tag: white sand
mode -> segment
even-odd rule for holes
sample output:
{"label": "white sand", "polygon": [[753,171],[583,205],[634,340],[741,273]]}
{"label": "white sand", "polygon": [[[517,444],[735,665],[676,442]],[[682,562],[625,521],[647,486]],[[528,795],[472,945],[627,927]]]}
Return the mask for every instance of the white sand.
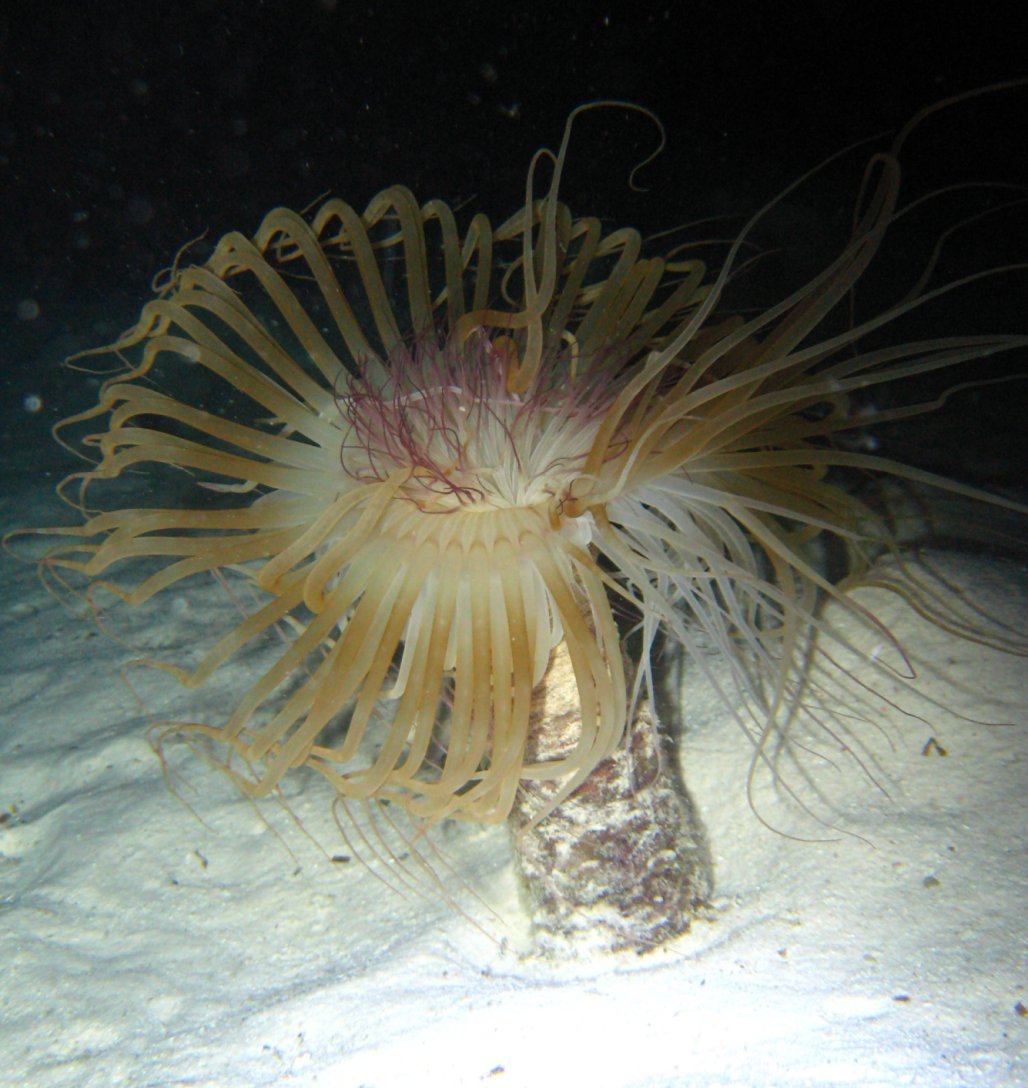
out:
{"label": "white sand", "polygon": [[[436,838],[455,870],[447,882],[460,912],[441,902],[393,895],[356,862],[333,865],[275,804],[258,811],[183,746],[169,753],[195,817],[167,787],[146,739],[147,714],[119,679],[120,666],[142,652],[174,657],[226,602],[215,589],[172,593],[156,613],[130,626],[135,652],[101,635],[41,591],[33,568],[6,561],[0,635],[3,722],[0,728],[0,873],[4,914],[0,940],[0,1083],[37,1088],[131,1085],[549,1086],[786,1085],[1019,1085],[1028,1083],[1025,976],[1023,906],[1026,899],[1024,668],[1019,660],[927,630],[894,601],[867,595],[909,646],[929,661],[922,689],[981,719],[1020,722],[1017,728],[978,726],[924,705],[921,721],[893,713],[876,747],[892,798],[887,800],[860,775],[826,768],[823,783],[846,826],[860,835],[811,845],[763,829],[746,804],[744,781],[748,752],[694,674],[688,673],[686,772],[710,832],[717,868],[717,913],[673,946],[647,956],[559,966],[520,957],[513,949],[525,940],[504,831],[447,827]],[[1017,567],[962,559],[983,605],[1023,624]],[[327,851],[343,853],[323,785],[301,775],[290,790],[292,810]],[[134,670],[150,712],[218,716],[218,692],[179,694]],[[4,526],[56,520],[52,502],[42,490],[3,509]],[[933,734],[949,755],[920,753]],[[939,667],[953,687],[928,674]]]}

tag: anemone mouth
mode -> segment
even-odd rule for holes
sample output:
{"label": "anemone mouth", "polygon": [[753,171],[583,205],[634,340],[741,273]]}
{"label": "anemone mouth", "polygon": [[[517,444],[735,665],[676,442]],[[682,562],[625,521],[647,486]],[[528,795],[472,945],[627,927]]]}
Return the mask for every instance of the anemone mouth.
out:
{"label": "anemone mouth", "polygon": [[564,503],[581,472],[619,376],[619,367],[610,368],[610,386],[575,381],[566,350],[545,361],[529,388],[523,394],[509,391],[507,384],[509,361],[502,342],[480,330],[461,343],[424,337],[389,361],[384,376],[377,380],[364,368],[347,379],[337,399],[344,431],[340,456],[343,473],[358,483],[382,482],[397,471],[408,471],[401,492],[425,514],[548,506],[553,520],[561,520]]}
{"label": "anemone mouth", "polygon": [[[280,631],[284,646],[221,723],[167,724],[172,732],[198,733],[224,745],[239,783],[254,795],[272,791],[291,767],[309,763],[345,798],[394,800],[419,818],[504,819],[522,780],[561,781],[557,804],[618,746],[635,699],[652,683],[650,651],[661,627],[689,649],[705,636],[726,650],[731,677],[751,708],[746,728],[758,765],[805,702],[813,640],[834,637],[818,618],[821,598],[846,599],[809,556],[816,542],[837,541],[852,579],[894,543],[883,519],[829,476],[838,469],[883,472],[1025,509],[846,447],[841,440],[859,425],[848,398],[862,390],[1028,345],[1025,335],[973,335],[862,349],[863,338],[976,277],[920,292],[843,332],[818,337],[818,329],[857,285],[898,215],[900,134],[891,152],[873,158],[874,177],[839,256],[811,280],[756,317],[723,316],[718,307],[750,228],[744,228],[714,276],[697,260],[645,256],[638,233],[573,217],[557,193],[573,113],[545,195],[536,198],[532,162],[524,207],[499,227],[477,214],[462,234],[449,207],[394,187],[374,197],[362,213],[331,199],[307,219],[283,208],[269,213],[252,239],[230,233],[204,265],[175,269],[132,329],[115,344],[82,357],[113,356],[97,406],[63,423],[94,465],[64,482],[85,523],[48,531],[66,538],[43,563],[54,578],[73,576],[134,606],[185,580],[236,572],[254,589],[243,619],[217,636],[194,668],[147,661],[194,688],[251,644]],[[526,759],[532,692],[561,641],[567,648],[582,709],[582,731],[572,751],[555,761]],[[626,678],[612,601],[627,601],[640,617],[643,650],[633,679]],[[902,591],[942,625],[954,623],[943,601],[909,587]],[[144,467],[154,489],[140,501],[119,498],[118,487]],[[375,716],[384,698],[396,706],[391,722]]]}

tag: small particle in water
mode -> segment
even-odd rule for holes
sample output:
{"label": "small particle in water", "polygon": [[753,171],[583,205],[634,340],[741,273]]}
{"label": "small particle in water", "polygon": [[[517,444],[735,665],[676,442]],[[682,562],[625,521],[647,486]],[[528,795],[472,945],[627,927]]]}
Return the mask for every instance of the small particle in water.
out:
{"label": "small particle in water", "polygon": [[22,402],[24,410],[31,414],[36,414],[43,408],[43,402],[41,397],[35,393],[25,394]]}
{"label": "small particle in water", "polygon": [[16,309],[18,319],[24,321],[30,321],[36,319],[39,315],[41,311],[38,303],[35,299],[29,298],[19,300]]}

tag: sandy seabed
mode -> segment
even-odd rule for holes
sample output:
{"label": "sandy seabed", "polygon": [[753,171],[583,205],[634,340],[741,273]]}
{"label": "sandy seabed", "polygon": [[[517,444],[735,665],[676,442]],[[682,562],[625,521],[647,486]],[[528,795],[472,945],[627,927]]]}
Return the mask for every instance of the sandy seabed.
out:
{"label": "sandy seabed", "polygon": [[[897,599],[866,589],[860,599],[886,620],[920,662],[918,690],[928,698],[900,713],[883,697],[872,732],[879,790],[845,760],[826,764],[822,785],[845,836],[808,824],[806,842],[763,827],[749,807],[744,783],[750,752],[697,671],[685,669],[683,763],[711,840],[718,881],[714,909],[681,940],[649,955],[555,964],[523,955],[527,937],[505,830],[449,826],[433,835],[446,895],[395,895],[361,863],[328,860],[346,854],[321,780],[298,774],[288,788],[288,805],[253,805],[183,744],[168,752],[172,791],[146,738],[153,717],[217,718],[253,663],[242,659],[215,689],[186,693],[136,668],[128,675],[142,702],[121,681],[122,665],[144,654],[173,659],[230,606],[214,586],[175,590],[147,617],[131,620],[121,645],[47,595],[32,566],[6,560],[0,632],[0,907],[0,1083],[37,1088],[136,1086],[463,1086],[878,1085],[1021,1085],[1028,1082],[1023,905],[1028,897],[1024,662],[927,627]],[[948,555],[940,559],[992,616],[1024,626],[1025,570],[1006,561]],[[3,528],[58,520],[51,494],[42,490],[3,505]]]}

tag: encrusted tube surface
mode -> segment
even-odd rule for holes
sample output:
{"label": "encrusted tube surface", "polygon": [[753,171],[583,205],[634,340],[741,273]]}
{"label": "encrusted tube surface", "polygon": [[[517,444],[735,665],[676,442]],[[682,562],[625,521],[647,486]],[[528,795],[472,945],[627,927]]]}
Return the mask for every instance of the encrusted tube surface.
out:
{"label": "encrusted tube surface", "polygon": [[[624,743],[572,794],[534,826],[531,821],[553,801],[561,782],[523,782],[512,815],[516,858],[531,907],[537,947],[541,952],[559,955],[628,950],[646,952],[685,932],[710,895],[712,883],[709,856],[699,819],[645,701],[634,716]],[[581,729],[581,714],[569,656],[562,645],[555,651],[545,680],[534,693],[528,761],[556,759],[570,752]]]}

